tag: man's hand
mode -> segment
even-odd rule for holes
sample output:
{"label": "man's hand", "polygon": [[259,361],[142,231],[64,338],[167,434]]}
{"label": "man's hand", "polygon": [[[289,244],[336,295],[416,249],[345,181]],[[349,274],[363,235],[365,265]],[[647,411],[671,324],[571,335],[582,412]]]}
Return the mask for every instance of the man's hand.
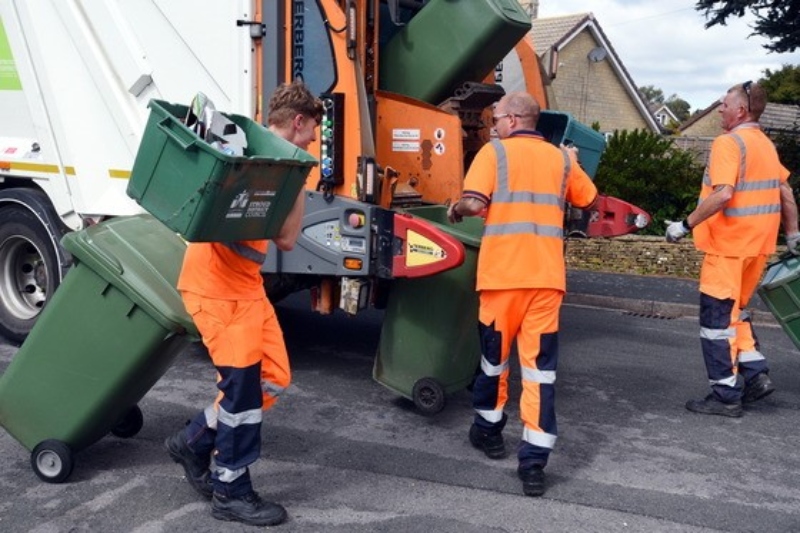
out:
{"label": "man's hand", "polygon": [[448,219],[450,223],[459,223],[463,221],[463,216],[459,214],[454,210],[458,202],[454,202],[448,207],[447,214]]}
{"label": "man's hand", "polygon": [[691,230],[686,226],[685,221],[672,222],[668,220],[664,222],[667,224],[666,234],[666,238],[667,242],[673,243],[677,242],[687,235]]}
{"label": "man's hand", "polygon": [[788,250],[791,253],[796,256],[800,255],[800,233],[795,233],[786,235],[786,242]]}

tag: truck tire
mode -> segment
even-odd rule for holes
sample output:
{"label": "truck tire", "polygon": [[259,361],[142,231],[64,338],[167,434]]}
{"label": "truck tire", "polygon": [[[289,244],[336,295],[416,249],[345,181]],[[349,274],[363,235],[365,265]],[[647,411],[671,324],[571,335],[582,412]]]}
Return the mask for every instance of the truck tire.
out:
{"label": "truck tire", "polygon": [[58,255],[53,239],[39,217],[28,208],[14,204],[0,205],[0,333],[8,340],[21,343],[33,327],[47,300],[54,292],[61,280],[61,273]]}

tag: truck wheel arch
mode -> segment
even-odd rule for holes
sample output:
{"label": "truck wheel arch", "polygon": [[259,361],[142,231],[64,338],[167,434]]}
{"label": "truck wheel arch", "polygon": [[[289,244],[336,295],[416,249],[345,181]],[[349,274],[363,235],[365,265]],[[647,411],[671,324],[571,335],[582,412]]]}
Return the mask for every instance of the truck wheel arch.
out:
{"label": "truck wheel arch", "polygon": [[61,221],[44,192],[31,188],[11,188],[0,191],[0,333],[12,342],[22,342],[33,327],[40,313],[72,264],[72,256],[60,245],[60,239],[68,230]]}

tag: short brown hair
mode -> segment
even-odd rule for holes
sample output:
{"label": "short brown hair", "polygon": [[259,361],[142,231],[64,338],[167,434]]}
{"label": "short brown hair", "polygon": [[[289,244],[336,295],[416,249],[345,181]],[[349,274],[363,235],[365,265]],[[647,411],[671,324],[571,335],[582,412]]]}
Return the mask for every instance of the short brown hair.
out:
{"label": "short brown hair", "polygon": [[293,119],[298,113],[315,119],[317,123],[321,121],[323,106],[321,101],[313,95],[305,84],[299,80],[295,80],[294,82],[280,85],[273,93],[269,101],[268,110],[268,125],[282,126]]}
{"label": "short brown hair", "polygon": [[742,102],[747,105],[747,109],[750,115],[757,121],[764,111],[767,103],[767,94],[765,89],[756,82],[752,82],[748,81],[734,86],[728,92],[736,91]]}

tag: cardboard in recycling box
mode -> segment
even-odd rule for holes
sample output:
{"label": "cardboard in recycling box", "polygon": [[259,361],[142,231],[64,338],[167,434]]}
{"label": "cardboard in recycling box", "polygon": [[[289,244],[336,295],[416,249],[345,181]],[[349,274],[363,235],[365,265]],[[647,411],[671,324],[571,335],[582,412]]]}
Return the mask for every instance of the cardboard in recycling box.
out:
{"label": "cardboard in recycling box", "polygon": [[149,104],[150,116],[133,167],[126,193],[156,218],[189,241],[219,242],[271,238],[279,232],[305,182],[308,172],[318,162],[311,155],[244,116],[222,113],[225,117],[237,125],[246,137],[247,143],[243,156],[228,155],[209,144],[184,125],[181,119],[187,115],[188,107],[152,99]]}

